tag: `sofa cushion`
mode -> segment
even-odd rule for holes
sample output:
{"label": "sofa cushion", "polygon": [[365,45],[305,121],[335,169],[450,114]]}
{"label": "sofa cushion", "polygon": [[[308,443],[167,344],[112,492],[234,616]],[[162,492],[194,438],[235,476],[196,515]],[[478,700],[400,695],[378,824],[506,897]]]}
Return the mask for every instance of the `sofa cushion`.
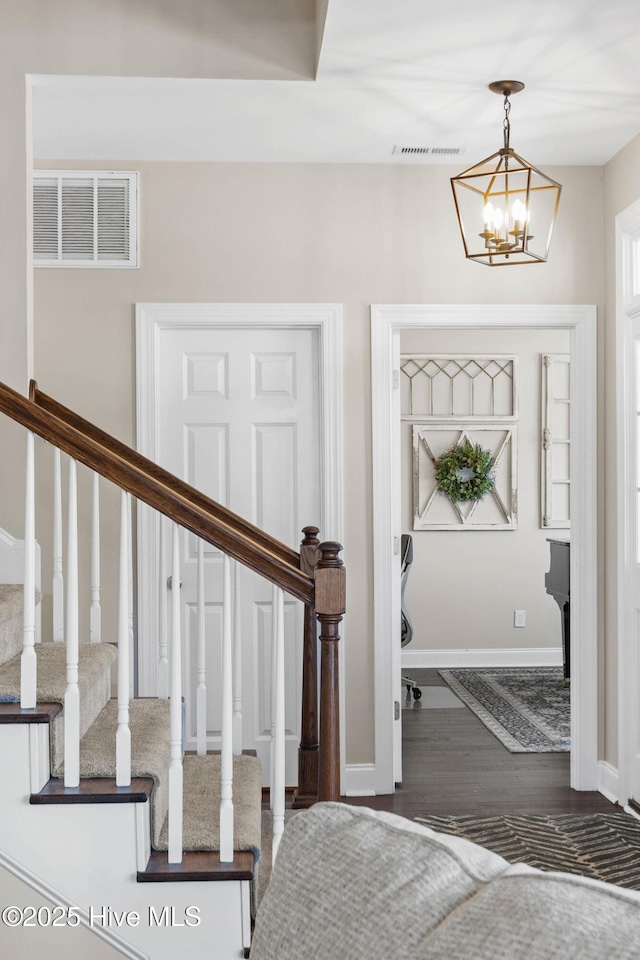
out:
{"label": "sofa cushion", "polygon": [[640,955],[640,894],[593,880],[566,874],[543,873],[520,864],[513,867],[480,890],[459,910],[454,912],[434,931],[428,934],[411,960],[512,960],[519,957],[534,960],[636,960]]}
{"label": "sofa cushion", "polygon": [[342,804],[322,803],[295,815],[286,827],[267,891],[258,911],[251,953],[252,960],[281,960],[359,958],[370,960],[408,960],[430,932],[451,912],[495,876],[502,875],[509,865],[500,857],[461,838],[440,835],[420,825],[394,815]]}

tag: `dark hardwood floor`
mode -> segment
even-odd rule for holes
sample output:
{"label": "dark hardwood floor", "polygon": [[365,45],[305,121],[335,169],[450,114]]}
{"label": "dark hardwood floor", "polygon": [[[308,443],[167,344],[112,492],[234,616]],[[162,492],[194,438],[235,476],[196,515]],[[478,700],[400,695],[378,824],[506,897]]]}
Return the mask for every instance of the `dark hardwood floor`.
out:
{"label": "dark hardwood floor", "polygon": [[[442,709],[427,709],[428,689],[420,701],[411,701],[403,711],[403,780],[392,796],[348,798],[346,802],[390,811],[411,818],[417,815],[523,815],[622,811],[597,792],[578,792],[570,788],[569,753],[529,754],[512,754],[492,735],[466,706]],[[446,686],[435,670],[412,670],[411,675],[420,686]]]}

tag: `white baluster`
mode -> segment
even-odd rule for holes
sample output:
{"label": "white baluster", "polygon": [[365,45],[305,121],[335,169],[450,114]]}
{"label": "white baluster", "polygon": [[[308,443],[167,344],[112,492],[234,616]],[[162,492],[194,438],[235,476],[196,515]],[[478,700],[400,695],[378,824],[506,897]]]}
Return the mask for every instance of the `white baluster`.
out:
{"label": "white baluster", "polygon": [[129,643],[129,687],[130,697],[134,698],[134,652],[135,648],[134,625],[134,601],[133,558],[133,524],[131,507],[129,508],[127,516],[128,532],[128,549],[129,553],[128,576],[128,621]]}
{"label": "white baluster", "polygon": [[53,612],[53,641],[58,642],[64,642],[64,591],[63,558],[62,509],[61,455],[59,448],[54,448],[54,496],[53,513],[54,517],[53,532],[53,577],[52,590]]}
{"label": "white baluster", "polygon": [[101,642],[100,555],[100,511],[99,488],[99,475],[94,471],[92,481],[92,508],[91,531],[91,595],[90,618],[90,642],[95,643]]}
{"label": "white baluster", "polygon": [[79,739],[80,729],[78,673],[79,647],[78,612],[78,567],[77,500],[77,465],[75,460],[69,459],[68,535],[67,555],[68,559],[66,609],[66,689],[64,701],[64,781],[66,787],[75,787],[79,785]]}
{"label": "white baluster", "polygon": [[204,542],[198,538],[197,545],[197,681],[196,704],[196,721],[197,755],[202,756],[206,755],[207,749],[207,706],[206,667],[205,618],[205,588],[204,565]]}
{"label": "white baluster", "polygon": [[231,611],[231,581],[230,558],[225,554],[223,558],[223,618],[222,663],[221,758],[220,846],[220,862],[229,862],[233,861],[234,833],[233,784],[233,758],[232,735],[233,710],[232,691],[232,634]]}
{"label": "white baluster", "polygon": [[276,673],[276,652],[278,623],[277,619],[278,589],[273,583],[272,588],[272,599],[271,608],[272,612],[271,649],[270,698],[270,743],[269,770],[270,780],[269,803],[271,811],[273,811],[275,792],[274,774],[275,770],[274,754],[275,742],[275,721]]}
{"label": "white baluster", "polygon": [[168,630],[167,613],[167,585],[166,540],[166,519],[162,514],[158,514],[159,530],[159,562],[158,566],[159,624],[158,677],[158,698],[168,699],[169,694]]}
{"label": "white baluster", "polygon": [[277,589],[276,618],[277,624],[274,657],[276,663],[275,702],[275,713],[273,762],[274,770],[273,781],[275,794],[272,805],[273,831],[272,862],[275,862],[280,841],[284,828],[285,796],[285,667],[284,644],[284,595],[282,589]]}
{"label": "white baluster", "polygon": [[129,659],[129,568],[131,564],[129,543],[130,495],[121,490],[121,506],[119,560],[118,632],[118,661],[117,684],[118,710],[116,740],[116,785],[127,786],[131,784],[131,735],[129,723],[130,664]]}
{"label": "white baluster", "polygon": [[171,600],[171,652],[170,675],[170,765],[169,770],[168,863],[180,863],[182,859],[183,813],[183,779],[182,750],[181,627],[180,592],[180,533],[178,525],[174,523],[172,534],[172,582],[173,586]]}
{"label": "white baluster", "polygon": [[243,738],[242,699],[242,642],[240,596],[240,586],[241,566],[236,560],[233,565],[234,573],[233,584],[234,588],[233,619],[233,712],[232,731],[233,751],[234,755],[241,755]]}
{"label": "white baluster", "polygon": [[25,507],[25,550],[23,612],[23,647],[21,657],[21,708],[26,709],[35,708],[37,699],[37,660],[35,650],[36,605],[35,600],[36,579],[35,526],[35,481],[34,436],[33,432],[28,432],[26,450]]}

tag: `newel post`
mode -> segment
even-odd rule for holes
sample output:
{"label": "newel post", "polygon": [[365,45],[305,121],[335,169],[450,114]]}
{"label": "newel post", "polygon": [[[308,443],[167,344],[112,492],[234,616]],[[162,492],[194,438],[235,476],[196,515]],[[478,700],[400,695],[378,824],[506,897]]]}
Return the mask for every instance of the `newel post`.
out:
{"label": "newel post", "polygon": [[339,715],[339,682],[338,659],[339,625],[345,610],[345,587],[346,571],[339,556],[342,546],[336,542],[326,542],[319,545],[320,556],[315,571],[315,606],[317,618],[320,624],[321,662],[320,708],[319,783],[319,801],[337,801],[340,797],[340,738]]}
{"label": "newel post", "polygon": [[[308,807],[318,800],[318,673],[317,650],[317,624],[315,607],[307,603],[304,608],[304,633],[303,648],[301,736],[298,757],[298,786],[294,794],[293,803],[294,808]],[[319,556],[318,527],[308,526],[303,528],[304,537],[300,549],[300,569],[313,578]]]}

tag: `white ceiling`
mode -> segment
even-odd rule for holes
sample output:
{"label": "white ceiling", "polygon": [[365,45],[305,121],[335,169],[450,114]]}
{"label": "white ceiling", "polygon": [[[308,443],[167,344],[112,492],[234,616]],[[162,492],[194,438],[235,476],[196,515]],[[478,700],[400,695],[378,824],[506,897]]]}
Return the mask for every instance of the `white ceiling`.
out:
{"label": "white ceiling", "polygon": [[[636,0],[518,0],[510,4],[470,0],[330,0],[316,81],[185,80],[34,76],[35,155],[37,159],[102,160],[191,160],[269,162],[452,163],[461,168],[500,148],[502,136],[502,101],[486,89],[492,80],[517,79],[526,83],[525,91],[512,99],[512,146],[534,164],[603,164],[640,131],[640,2]],[[392,152],[394,146],[467,147],[461,158],[400,157]]]}

